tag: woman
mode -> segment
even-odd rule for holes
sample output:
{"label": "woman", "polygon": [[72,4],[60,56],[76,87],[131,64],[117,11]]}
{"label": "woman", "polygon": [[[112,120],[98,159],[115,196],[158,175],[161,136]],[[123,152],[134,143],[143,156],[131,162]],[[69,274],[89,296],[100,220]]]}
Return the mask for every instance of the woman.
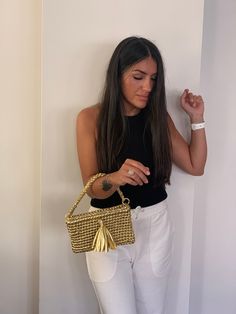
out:
{"label": "woman", "polygon": [[132,211],[132,221],[136,239],[134,245],[125,245],[107,253],[93,252],[86,253],[88,270],[103,314],[148,314],[152,313],[161,314],[165,312],[165,298],[171,254],[172,228],[168,215],[166,197],[165,185],[170,183],[172,162],[188,173],[194,175],[203,175],[206,158],[206,141],[204,127],[204,104],[201,96],[193,95],[187,88],[181,96],[181,106],[190,117],[192,129],[191,142],[187,143],[177,130],[167,111],[165,89],[163,62],[158,48],[146,38],[130,37],[125,39],[118,45],[113,54],[108,67],[103,98],[100,104],[85,109],[80,112],[77,119],[77,146],[81,172],[84,183],[93,175],[99,172],[106,172],[106,176],[98,179],[94,182],[89,192],[91,199],[91,210],[113,206],[121,203],[119,196],[116,191],[119,186],[126,197],[130,199]]}

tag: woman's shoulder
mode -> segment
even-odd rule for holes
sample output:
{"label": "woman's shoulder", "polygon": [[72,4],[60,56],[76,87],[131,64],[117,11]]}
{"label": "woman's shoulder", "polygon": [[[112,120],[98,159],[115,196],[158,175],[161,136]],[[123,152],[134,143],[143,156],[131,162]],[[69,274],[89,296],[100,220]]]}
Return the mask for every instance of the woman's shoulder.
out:
{"label": "woman's shoulder", "polygon": [[85,108],[80,111],[77,116],[77,124],[84,124],[95,125],[97,120],[100,109],[100,104],[98,104],[88,107]]}
{"label": "woman's shoulder", "polygon": [[98,116],[100,109],[100,104],[95,104],[97,105],[90,106],[83,109],[78,113],[77,118],[76,125],[77,123],[77,128],[81,130],[85,129],[89,130],[94,131],[96,127],[96,124]]}
{"label": "woman's shoulder", "polygon": [[98,116],[100,109],[100,104],[95,104],[95,105],[84,108],[79,112],[77,117],[78,119],[83,121],[84,119],[87,123],[87,121],[96,120]]}

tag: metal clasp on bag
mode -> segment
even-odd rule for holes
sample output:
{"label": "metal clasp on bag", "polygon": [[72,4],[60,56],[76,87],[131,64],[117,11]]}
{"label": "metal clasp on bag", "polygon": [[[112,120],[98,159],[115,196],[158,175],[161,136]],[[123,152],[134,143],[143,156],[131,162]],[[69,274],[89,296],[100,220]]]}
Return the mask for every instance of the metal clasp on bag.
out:
{"label": "metal clasp on bag", "polygon": [[124,198],[122,201],[122,204],[127,205],[131,204],[130,203],[130,200],[128,198]]}

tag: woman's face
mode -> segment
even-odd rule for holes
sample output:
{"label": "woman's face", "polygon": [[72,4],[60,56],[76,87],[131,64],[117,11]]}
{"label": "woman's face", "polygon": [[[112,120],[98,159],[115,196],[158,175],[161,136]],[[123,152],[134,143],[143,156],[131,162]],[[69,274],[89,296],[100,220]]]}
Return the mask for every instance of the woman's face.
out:
{"label": "woman's face", "polygon": [[133,65],[127,70],[123,74],[121,79],[121,83],[123,98],[123,102],[125,111],[125,115],[132,116],[138,114],[140,110],[146,107],[150,93],[154,85],[156,79],[157,73],[157,65],[155,61],[150,57],[148,57],[137,63]]}

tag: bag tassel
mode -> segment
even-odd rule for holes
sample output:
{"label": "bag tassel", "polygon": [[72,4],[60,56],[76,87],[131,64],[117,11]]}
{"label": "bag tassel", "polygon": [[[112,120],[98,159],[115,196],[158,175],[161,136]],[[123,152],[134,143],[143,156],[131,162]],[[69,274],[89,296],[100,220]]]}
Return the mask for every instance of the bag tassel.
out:
{"label": "bag tassel", "polygon": [[111,249],[116,249],[116,243],[115,243],[111,234],[104,224],[102,220],[99,220],[99,222],[100,226],[95,235],[92,246],[93,250],[97,252],[108,252],[110,248]]}

